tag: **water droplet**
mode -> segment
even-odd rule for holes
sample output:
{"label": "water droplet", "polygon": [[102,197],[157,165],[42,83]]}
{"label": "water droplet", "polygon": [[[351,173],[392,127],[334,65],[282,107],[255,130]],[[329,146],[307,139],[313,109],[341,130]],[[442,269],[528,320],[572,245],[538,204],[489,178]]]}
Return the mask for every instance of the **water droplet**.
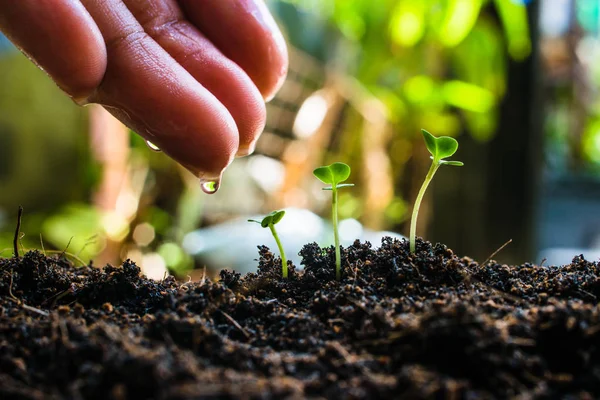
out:
{"label": "water droplet", "polygon": [[201,182],[201,188],[204,193],[209,194],[215,194],[218,190],[220,185],[220,181],[218,180],[207,180],[209,181],[205,181]]}
{"label": "water droplet", "polygon": [[160,152],[161,151],[160,148],[148,140],[146,140],[146,145],[152,150],[156,152]]}

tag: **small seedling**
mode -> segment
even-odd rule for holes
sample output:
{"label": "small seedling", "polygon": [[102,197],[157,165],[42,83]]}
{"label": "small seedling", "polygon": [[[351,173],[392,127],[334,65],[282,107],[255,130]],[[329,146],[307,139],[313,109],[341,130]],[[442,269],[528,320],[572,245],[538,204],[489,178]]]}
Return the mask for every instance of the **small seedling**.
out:
{"label": "small seedling", "polygon": [[415,253],[416,229],[417,219],[420,206],[422,199],[427,188],[437,170],[441,165],[460,166],[464,165],[462,162],[458,161],[443,160],[453,155],[458,150],[458,142],[453,138],[445,136],[436,137],[427,131],[423,129],[422,132],[427,149],[431,154],[432,164],[418,193],[413,210],[410,228],[410,252]]}
{"label": "small seedling", "polygon": [[323,188],[323,190],[332,190],[332,220],[334,236],[336,264],[336,279],[341,280],[341,258],[338,228],[338,197],[337,192],[339,188],[354,186],[353,184],[343,184],[350,176],[351,170],[349,166],[339,161],[328,166],[323,166],[315,169],[313,173],[319,180],[326,184],[330,184],[331,186]]}
{"label": "small seedling", "polygon": [[283,278],[288,278],[288,268],[287,261],[283,247],[281,242],[277,233],[274,225],[278,223],[282,219],[285,214],[285,211],[282,210],[278,211],[274,211],[267,215],[260,221],[249,219],[248,222],[255,222],[260,224],[264,228],[269,228],[276,242],[280,252],[282,264],[282,274]]}

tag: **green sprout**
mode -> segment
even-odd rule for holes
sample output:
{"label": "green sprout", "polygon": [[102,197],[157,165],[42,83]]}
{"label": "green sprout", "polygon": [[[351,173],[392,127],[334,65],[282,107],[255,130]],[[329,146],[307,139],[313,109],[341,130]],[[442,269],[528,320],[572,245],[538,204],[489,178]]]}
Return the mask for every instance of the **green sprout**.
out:
{"label": "green sprout", "polygon": [[445,136],[436,137],[422,128],[422,133],[428,150],[431,154],[432,164],[418,193],[413,210],[410,228],[410,251],[414,254],[416,243],[416,226],[419,209],[425,192],[428,186],[437,170],[441,165],[460,166],[464,165],[462,162],[445,160],[443,159],[453,155],[458,150],[458,142],[453,138]]}
{"label": "green sprout", "polygon": [[285,214],[285,211],[281,210],[279,211],[274,211],[267,215],[260,221],[249,219],[248,222],[255,222],[260,224],[264,228],[269,228],[276,242],[280,252],[282,265],[282,272],[283,278],[288,278],[288,270],[287,259],[281,242],[277,233],[274,225],[278,223],[282,219]]}
{"label": "green sprout", "polygon": [[343,184],[350,176],[351,170],[349,166],[339,161],[328,166],[323,166],[315,169],[313,173],[319,180],[326,184],[330,184],[331,186],[323,188],[323,190],[332,190],[332,220],[335,246],[336,268],[336,279],[341,280],[341,259],[338,228],[338,188],[354,186],[353,184]]}

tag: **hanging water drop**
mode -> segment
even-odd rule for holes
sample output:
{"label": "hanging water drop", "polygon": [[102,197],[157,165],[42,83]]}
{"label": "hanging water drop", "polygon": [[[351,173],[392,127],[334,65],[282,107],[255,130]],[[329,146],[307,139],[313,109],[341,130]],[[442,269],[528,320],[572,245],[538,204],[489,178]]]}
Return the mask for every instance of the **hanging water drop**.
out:
{"label": "hanging water drop", "polygon": [[209,180],[211,181],[207,181],[201,182],[201,188],[204,193],[209,194],[214,194],[218,191],[220,184],[221,183],[217,180]]}
{"label": "hanging water drop", "polygon": [[160,152],[161,150],[160,148],[153,143],[148,140],[146,140],[146,145],[152,150],[156,152]]}

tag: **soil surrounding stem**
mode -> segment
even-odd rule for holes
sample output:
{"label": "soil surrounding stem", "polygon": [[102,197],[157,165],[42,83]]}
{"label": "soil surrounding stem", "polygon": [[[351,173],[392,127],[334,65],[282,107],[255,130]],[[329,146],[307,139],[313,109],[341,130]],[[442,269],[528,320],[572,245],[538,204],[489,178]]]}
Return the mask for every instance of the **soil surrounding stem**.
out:
{"label": "soil surrounding stem", "polygon": [[445,246],[417,240],[416,253],[410,254],[408,242],[385,239],[379,249],[360,242],[342,250],[342,281],[335,280],[335,249],[309,244],[302,249],[303,271],[290,266],[288,279],[282,279],[280,265],[267,247],[259,247],[258,272],[244,276],[224,271],[219,282],[208,281],[181,283],[170,277],[160,281],[147,280],[130,261],[118,267],[74,267],[65,258],[43,256],[39,251],[0,260],[0,399],[243,399],[306,398],[356,399],[495,398],[566,398],[591,399],[600,397],[600,272],[598,264],[576,255],[571,264],[559,267],[501,265],[492,260],[483,266],[466,257],[460,258]]}

